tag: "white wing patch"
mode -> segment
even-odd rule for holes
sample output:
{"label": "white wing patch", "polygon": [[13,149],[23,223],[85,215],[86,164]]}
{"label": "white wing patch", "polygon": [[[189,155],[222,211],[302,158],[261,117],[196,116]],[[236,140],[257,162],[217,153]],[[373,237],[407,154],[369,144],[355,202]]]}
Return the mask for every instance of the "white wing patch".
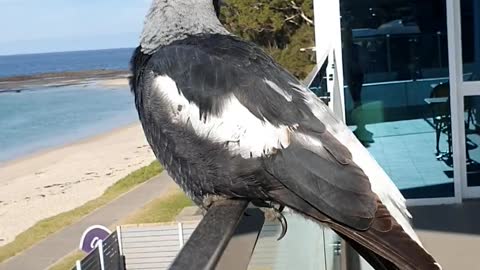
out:
{"label": "white wing patch", "polygon": [[289,144],[290,128],[286,126],[282,126],[276,127],[267,121],[259,119],[240,103],[238,99],[232,95],[226,100],[221,113],[217,116],[211,115],[205,120],[200,119],[200,110],[195,104],[188,101],[177,87],[175,82],[169,76],[159,76],[154,80],[154,85],[158,93],[169,102],[171,117],[173,122],[183,125],[191,125],[198,136],[205,138],[217,143],[224,143],[227,148],[234,153],[240,155],[245,158],[259,157],[275,153],[276,149],[286,148]]}

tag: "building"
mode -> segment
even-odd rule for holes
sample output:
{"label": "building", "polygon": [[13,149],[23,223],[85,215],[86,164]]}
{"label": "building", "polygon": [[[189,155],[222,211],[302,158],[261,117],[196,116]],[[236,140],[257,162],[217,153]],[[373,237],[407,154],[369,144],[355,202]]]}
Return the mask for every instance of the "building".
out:
{"label": "building", "polygon": [[480,0],[369,0],[365,1],[347,0],[314,0],[317,63],[324,63],[317,66],[308,82],[312,87],[325,87],[331,95],[330,105],[336,114],[345,120],[400,189],[411,205],[458,203],[465,199],[480,197]]}

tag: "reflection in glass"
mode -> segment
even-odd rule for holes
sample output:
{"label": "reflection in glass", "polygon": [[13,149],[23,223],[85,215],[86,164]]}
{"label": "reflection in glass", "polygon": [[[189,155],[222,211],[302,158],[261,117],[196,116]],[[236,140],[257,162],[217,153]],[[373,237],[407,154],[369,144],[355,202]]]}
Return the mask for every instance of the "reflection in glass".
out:
{"label": "reflection in glass", "polygon": [[355,61],[359,60],[365,74],[365,83],[404,80],[412,80],[436,77],[448,77],[448,61],[447,36],[445,3],[441,1],[429,0],[415,1],[411,0],[389,1],[389,2],[378,0],[369,2],[349,0],[342,0],[342,23],[344,48],[347,55],[352,55],[351,51],[358,51],[360,57],[344,58],[350,68],[345,71],[346,79],[350,75],[348,71],[354,69]]}
{"label": "reflection in glass", "polygon": [[365,145],[407,198],[453,197],[453,169],[451,140],[450,91],[448,80],[448,57],[446,15],[445,1],[429,0],[397,0],[393,1],[375,0],[367,1],[341,0],[342,30],[342,44],[344,68],[346,111],[347,123],[352,129],[359,140]]}
{"label": "reflection in glass", "polygon": [[480,0],[461,0],[461,15],[462,19],[461,23],[462,27],[462,43],[463,65],[464,81],[476,81],[480,80]]}
{"label": "reflection in glass", "polygon": [[464,98],[465,110],[465,133],[467,165],[467,186],[480,186],[480,96],[470,96]]}
{"label": "reflection in glass", "polygon": [[[462,32],[462,41],[463,75],[465,81],[480,81],[480,0],[461,0]],[[464,98],[465,118],[466,163],[467,171],[467,187],[480,186],[480,151],[479,147],[480,143],[480,96],[469,96]]]}
{"label": "reflection in glass", "polygon": [[266,269],[279,270],[297,269],[308,270],[342,270],[340,258],[340,238],[332,231],[326,227],[321,227],[316,223],[306,219],[289,211],[284,212],[288,225],[288,230],[286,235],[281,241],[277,241],[280,231],[280,225],[276,222],[266,222],[261,232],[249,265],[247,270],[268,270]]}

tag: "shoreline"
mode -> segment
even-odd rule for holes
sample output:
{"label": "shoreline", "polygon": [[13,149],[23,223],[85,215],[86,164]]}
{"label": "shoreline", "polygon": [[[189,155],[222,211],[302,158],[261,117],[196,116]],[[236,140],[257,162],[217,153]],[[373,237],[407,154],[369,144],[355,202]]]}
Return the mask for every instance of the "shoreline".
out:
{"label": "shoreline", "polygon": [[[54,151],[59,150],[65,147],[78,146],[99,140],[114,134],[125,129],[132,128],[138,125],[140,123],[136,122],[137,123],[133,123],[117,127],[107,131],[98,133],[93,135],[78,139],[71,142],[67,142],[63,143],[53,146],[44,148],[34,152],[11,159],[4,161],[0,161],[0,172],[4,168],[14,165],[17,163],[24,162],[42,155],[45,155],[49,153]],[[0,178],[0,186],[2,182]]]}
{"label": "shoreline", "polygon": [[124,87],[128,86],[128,78],[130,75],[130,71],[118,70],[91,70],[87,71],[66,72],[52,73],[47,73],[23,76],[5,77],[0,79],[0,94],[5,93],[16,93],[26,91],[35,90],[35,88],[51,88],[76,85],[98,84],[106,88],[119,87]]}
{"label": "shoreline", "polygon": [[34,225],[38,221],[75,208],[101,195],[109,186],[130,173],[151,163],[155,158],[145,138],[141,125],[137,122],[67,144],[42,150],[20,158],[0,163],[0,247],[14,240],[17,235]]}

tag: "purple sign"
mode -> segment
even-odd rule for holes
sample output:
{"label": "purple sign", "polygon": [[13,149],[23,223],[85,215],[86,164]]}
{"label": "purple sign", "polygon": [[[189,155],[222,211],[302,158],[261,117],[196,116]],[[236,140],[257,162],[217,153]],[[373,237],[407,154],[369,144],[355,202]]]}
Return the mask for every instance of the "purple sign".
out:
{"label": "purple sign", "polygon": [[95,225],[86,229],[81,238],[79,248],[83,251],[87,253],[89,253],[96,248],[97,245],[99,240],[105,240],[111,233],[111,231],[107,228],[101,225]]}

